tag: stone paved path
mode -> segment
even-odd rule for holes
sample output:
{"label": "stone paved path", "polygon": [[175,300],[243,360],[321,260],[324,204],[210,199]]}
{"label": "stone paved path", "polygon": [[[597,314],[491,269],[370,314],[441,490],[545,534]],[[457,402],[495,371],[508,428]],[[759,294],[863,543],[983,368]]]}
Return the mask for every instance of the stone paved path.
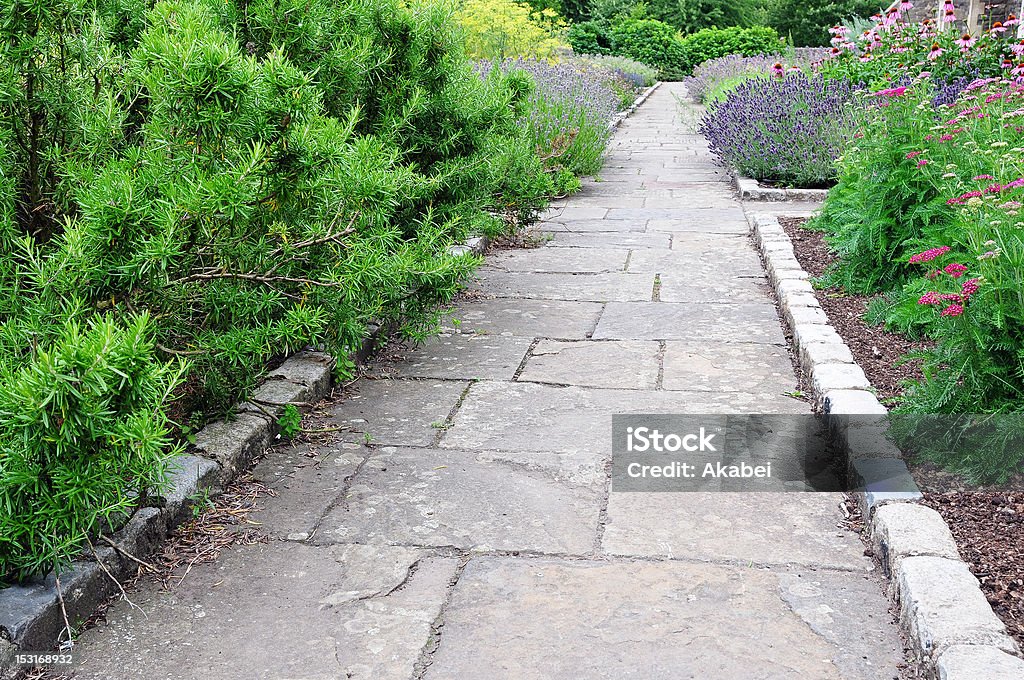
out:
{"label": "stone paved path", "polygon": [[478,298],[459,305],[449,331],[397,364],[393,379],[366,380],[333,410],[333,420],[357,431],[321,454],[317,468],[299,447],[273,451],[256,472],[279,492],[256,517],[272,537],[271,543],[229,550],[214,564],[198,566],[169,593],[150,587],[135,596],[146,616],[122,603],[109,610],[108,623],[82,635],[78,678],[337,678],[407,679],[792,678],[875,680],[895,677],[902,653],[881,587],[857,537],[837,527],[839,494],[609,494],[610,414],[617,412],[807,412],[807,405],[784,395],[796,386],[780,327],[748,235],[744,214],[700,139],[679,122],[674,85],[663,86],[615,136],[602,178],[554,209],[539,229],[553,238],[542,248],[494,253],[479,274]]}

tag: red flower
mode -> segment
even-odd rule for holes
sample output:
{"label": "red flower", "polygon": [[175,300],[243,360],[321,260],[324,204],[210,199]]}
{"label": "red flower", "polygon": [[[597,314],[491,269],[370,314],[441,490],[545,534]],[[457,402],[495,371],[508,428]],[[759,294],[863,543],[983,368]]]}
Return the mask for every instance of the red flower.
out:
{"label": "red flower", "polygon": [[951,263],[944,268],[944,272],[955,278],[959,278],[967,272],[967,268],[965,265],[958,263]]}
{"label": "red flower", "polygon": [[941,313],[941,316],[948,317],[954,317],[962,315],[964,311],[964,307],[959,304],[951,304],[944,309]]}

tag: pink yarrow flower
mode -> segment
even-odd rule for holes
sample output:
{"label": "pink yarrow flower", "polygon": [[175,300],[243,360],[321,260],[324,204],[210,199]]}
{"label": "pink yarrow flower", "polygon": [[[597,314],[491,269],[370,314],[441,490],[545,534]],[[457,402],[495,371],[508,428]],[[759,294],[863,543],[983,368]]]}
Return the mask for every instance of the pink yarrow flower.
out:
{"label": "pink yarrow flower", "polygon": [[980,279],[976,278],[972,278],[965,281],[962,285],[961,295],[965,300],[970,298],[979,289]]}
{"label": "pink yarrow flower", "polygon": [[943,309],[940,315],[944,317],[957,317],[962,315],[964,311],[964,307],[960,304],[952,304]]}
{"label": "pink yarrow flower", "polygon": [[951,249],[947,246],[941,246],[924,251],[911,256],[909,262],[913,264],[928,262],[933,260],[948,252]]}
{"label": "pink yarrow flower", "polygon": [[960,278],[966,273],[968,269],[965,265],[958,263],[951,263],[942,270],[954,278]]}
{"label": "pink yarrow flower", "polygon": [[933,305],[940,304],[942,301],[939,293],[932,291],[926,293],[919,298],[918,303],[920,305]]}

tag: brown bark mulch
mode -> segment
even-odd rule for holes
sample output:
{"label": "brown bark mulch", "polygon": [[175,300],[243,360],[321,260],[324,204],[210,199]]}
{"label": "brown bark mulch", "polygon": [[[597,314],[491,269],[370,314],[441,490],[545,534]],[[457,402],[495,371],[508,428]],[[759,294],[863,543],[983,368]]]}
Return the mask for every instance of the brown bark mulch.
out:
{"label": "brown bark mulch", "polygon": [[[950,528],[962,557],[981,584],[984,594],[1013,637],[1024,646],[1024,491],[972,490],[968,482],[929,463],[911,463],[911,472],[923,490],[925,504],[940,513]],[[879,399],[890,405],[901,397],[905,381],[921,378],[917,362],[903,363],[904,354],[927,346],[923,341],[914,341],[865,323],[862,317],[871,298],[846,294],[840,288],[818,289],[815,293],[831,324],[842,337],[878,392]],[[821,233],[802,228],[804,219],[780,217],[779,221],[793,242],[796,256],[803,268],[813,276],[820,276],[835,259]]]}

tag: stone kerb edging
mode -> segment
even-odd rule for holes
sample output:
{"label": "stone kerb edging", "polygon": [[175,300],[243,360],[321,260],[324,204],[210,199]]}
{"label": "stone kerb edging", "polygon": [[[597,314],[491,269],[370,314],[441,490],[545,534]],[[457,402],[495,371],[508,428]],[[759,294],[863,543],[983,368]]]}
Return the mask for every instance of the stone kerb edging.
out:
{"label": "stone kerb edging", "polygon": [[823,201],[827,195],[827,189],[786,188],[764,187],[756,180],[742,175],[734,168],[730,167],[729,171],[732,176],[734,185],[740,196],[740,200],[768,202],[777,201]]}
{"label": "stone kerb edging", "polygon": [[609,129],[613,131],[619,127],[623,121],[635,112],[639,106],[641,106],[662,83],[659,81],[640,94],[629,108],[623,111],[617,113],[609,123]]}
{"label": "stone kerb edging", "polygon": [[[215,497],[270,446],[279,432],[277,421],[286,404],[304,405],[319,401],[329,395],[335,358],[321,352],[305,350],[292,355],[268,375],[250,401],[238,405],[236,418],[211,423],[197,433],[194,448],[173,461],[161,507],[144,507],[137,510],[123,528],[110,537],[113,544],[95,545],[98,561],[78,560],[60,576],[60,590],[65,605],[62,612],[55,576],[0,590],[0,679],[12,678],[19,672],[13,658],[18,651],[46,652],[55,648],[65,627],[64,610],[72,627],[87,619],[99,605],[119,591],[113,579],[128,580],[139,565],[133,558],[147,557],[168,534],[191,515],[192,506],[203,497]],[[379,324],[370,324],[368,335],[355,357],[364,361],[390,329]],[[450,249],[451,254],[484,254],[491,240],[478,236]]]}
{"label": "stone kerb edging", "polygon": [[791,333],[799,363],[809,382],[813,402],[823,414],[838,446],[846,456],[851,480],[866,490],[856,493],[867,524],[868,536],[889,582],[889,594],[898,605],[900,623],[910,640],[925,671],[939,680],[1021,680],[1024,676],[1024,664],[1018,647],[990,607],[976,580],[960,557],[948,526],[937,512],[916,502],[922,498],[897,448],[884,437],[886,408],[878,401],[865,374],[838,333],[830,325],[813,292],[809,277],[797,261],[791,241],[775,216],[752,215],[751,223],[754,239],[764,259],[768,277]]}

